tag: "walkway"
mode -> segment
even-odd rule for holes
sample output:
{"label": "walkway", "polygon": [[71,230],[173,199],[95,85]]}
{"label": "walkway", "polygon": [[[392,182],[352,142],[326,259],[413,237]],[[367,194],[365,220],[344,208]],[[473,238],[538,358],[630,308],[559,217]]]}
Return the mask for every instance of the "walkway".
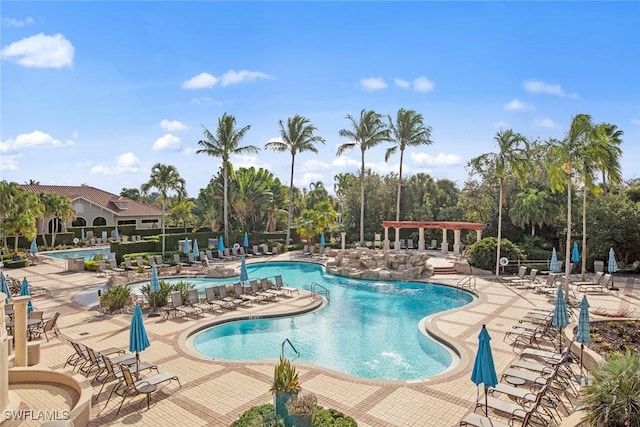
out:
{"label": "walkway", "polygon": [[[499,283],[477,279],[478,300],[463,308],[436,316],[430,323],[435,332],[456,343],[461,352],[461,362],[444,374],[419,382],[386,382],[362,380],[297,362],[302,389],[316,394],[320,405],[337,409],[355,418],[360,426],[454,426],[472,409],[476,396],[476,388],[469,379],[480,328],[485,323],[493,338],[492,345],[497,371],[502,372],[516,355],[510,346],[502,341],[503,334],[533,307],[550,306],[545,298],[532,292],[508,288]],[[132,403],[126,403],[119,415],[115,414],[119,402],[113,399],[104,407],[108,393],[103,393],[92,409],[92,425],[170,425],[177,421],[183,426],[215,425],[227,426],[249,407],[273,401],[269,391],[274,363],[237,363],[203,360],[182,351],[178,342],[185,328],[214,319],[210,313],[202,320],[163,320],[159,318],[146,319],[145,323],[152,345],[142,353],[142,359],[156,363],[162,371],[171,371],[178,375],[183,385],[181,390],[172,384],[163,387],[152,396],[154,404],[150,410],[137,404],[143,397],[136,397]],[[19,270],[4,270],[11,275],[26,275],[30,284],[50,288],[51,296],[35,296],[34,304],[50,316],[56,311],[63,312],[58,322],[65,337],[83,342],[96,348],[128,347],[129,315],[101,316],[74,301],[74,297],[84,289],[97,287],[106,280],[91,273],[71,273],[64,271],[62,264],[47,263]],[[589,295],[592,309],[599,307],[613,311],[640,307],[640,283],[630,281],[626,287],[622,283],[619,297],[608,295]],[[42,345],[42,365],[60,369],[72,349],[65,339],[54,339]],[[302,297],[263,306],[295,308],[307,303],[309,298]],[[448,275],[432,278],[436,282],[453,285],[463,276]],[[277,259],[287,259],[287,253]]]}

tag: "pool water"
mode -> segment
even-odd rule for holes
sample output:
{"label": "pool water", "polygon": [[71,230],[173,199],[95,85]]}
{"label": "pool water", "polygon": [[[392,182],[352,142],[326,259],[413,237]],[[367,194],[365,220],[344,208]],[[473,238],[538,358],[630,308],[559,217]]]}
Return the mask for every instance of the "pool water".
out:
{"label": "pool water", "polygon": [[51,252],[43,252],[38,254],[59,259],[70,258],[78,258],[91,259],[94,255],[99,254],[106,255],[110,252],[110,248],[96,248],[92,249],[74,250],[70,250]]}
{"label": "pool water", "polygon": [[[233,322],[210,328],[196,334],[193,340],[194,348],[202,354],[215,359],[240,360],[277,360],[280,355],[283,341],[289,339],[300,355],[295,354],[289,346],[284,347],[286,356],[355,376],[373,379],[400,380],[415,380],[435,375],[447,369],[452,361],[451,354],[441,345],[423,335],[418,329],[418,322],[425,316],[467,304],[473,300],[470,294],[449,287],[420,283],[400,282],[396,283],[356,280],[325,274],[321,266],[304,263],[261,263],[248,266],[249,278],[271,277],[281,274],[286,285],[308,290],[314,281],[330,290],[330,301],[322,308],[309,314],[273,319],[262,319]],[[200,279],[193,281],[198,289],[219,283]]]}

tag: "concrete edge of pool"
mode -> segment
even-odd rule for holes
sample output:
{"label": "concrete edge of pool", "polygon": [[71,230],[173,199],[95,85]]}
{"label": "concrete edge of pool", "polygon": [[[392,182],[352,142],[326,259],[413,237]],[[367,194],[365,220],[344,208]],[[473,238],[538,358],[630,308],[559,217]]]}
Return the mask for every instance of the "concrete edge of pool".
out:
{"label": "concrete edge of pool", "polygon": [[[470,294],[473,298],[471,302],[462,306],[430,315],[421,319],[416,326],[425,337],[433,339],[445,349],[452,357],[451,365],[438,374],[424,378],[409,380],[394,380],[372,379],[350,375],[342,372],[296,359],[295,363],[300,366],[325,372],[333,376],[350,381],[366,384],[393,384],[398,385],[437,382],[441,382],[463,371],[470,362],[472,353],[464,344],[439,329],[434,323],[440,316],[478,304],[481,298],[478,293],[467,289],[462,289],[448,284],[429,281],[413,281],[413,283],[430,284],[451,288]],[[268,315],[254,315],[242,313],[222,319],[215,319],[202,324],[194,325],[181,333],[177,343],[179,348],[184,354],[200,360],[213,361],[233,365],[274,365],[273,360],[245,360],[213,359],[202,354],[195,349],[193,342],[196,335],[203,330],[235,321],[280,318],[306,314],[323,307],[327,302],[321,297],[313,304],[299,309],[269,313]],[[309,298],[309,292],[301,290],[302,295],[297,298]]]}

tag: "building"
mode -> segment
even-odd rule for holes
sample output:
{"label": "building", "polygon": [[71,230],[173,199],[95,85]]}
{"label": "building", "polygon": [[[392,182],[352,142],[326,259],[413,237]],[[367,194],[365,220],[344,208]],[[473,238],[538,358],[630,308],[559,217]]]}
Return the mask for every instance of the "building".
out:
{"label": "building", "polygon": [[[64,225],[60,224],[57,218],[49,218],[45,224],[38,224],[39,228],[45,228],[45,232],[51,233],[57,224],[57,232],[66,229],[66,227],[103,226],[135,225],[137,229],[154,228],[159,228],[161,223],[162,210],[154,206],[142,203],[86,185],[76,186],[42,185],[26,185],[20,185],[24,190],[35,193],[51,193],[70,197],[77,219]],[[38,230],[39,234],[44,230]]]}

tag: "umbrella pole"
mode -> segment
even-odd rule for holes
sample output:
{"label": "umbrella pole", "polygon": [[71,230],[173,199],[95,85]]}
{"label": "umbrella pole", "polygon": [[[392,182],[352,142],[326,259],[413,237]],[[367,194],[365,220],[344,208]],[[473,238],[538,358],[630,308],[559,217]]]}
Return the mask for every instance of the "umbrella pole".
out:
{"label": "umbrella pole", "polygon": [[136,352],[136,380],[139,380],[139,352]]}
{"label": "umbrella pole", "polygon": [[[583,355],[584,343],[581,343],[580,362],[580,385],[582,385],[583,373]],[[585,382],[586,384],[586,381]]]}
{"label": "umbrella pole", "polygon": [[487,389],[485,385],[484,389],[485,395],[485,416],[488,417],[488,404]]}

